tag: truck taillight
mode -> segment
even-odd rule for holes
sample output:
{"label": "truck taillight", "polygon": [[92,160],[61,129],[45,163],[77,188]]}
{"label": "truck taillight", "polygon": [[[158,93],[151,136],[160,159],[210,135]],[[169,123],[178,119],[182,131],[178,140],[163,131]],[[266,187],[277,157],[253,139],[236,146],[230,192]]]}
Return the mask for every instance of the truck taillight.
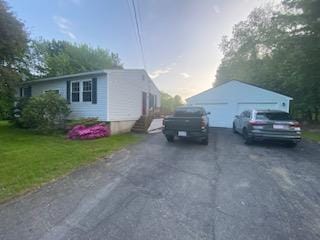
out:
{"label": "truck taillight", "polygon": [[203,130],[206,126],[206,125],[204,117],[201,117],[201,120],[200,125]]}

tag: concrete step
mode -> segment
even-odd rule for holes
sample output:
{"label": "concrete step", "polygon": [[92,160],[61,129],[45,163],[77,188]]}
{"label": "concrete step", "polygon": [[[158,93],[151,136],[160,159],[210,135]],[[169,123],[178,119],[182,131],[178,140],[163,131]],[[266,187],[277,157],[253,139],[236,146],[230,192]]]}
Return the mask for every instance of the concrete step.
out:
{"label": "concrete step", "polygon": [[147,125],[144,123],[140,123],[138,122],[133,125],[135,126],[143,126],[143,127]]}
{"label": "concrete step", "polygon": [[131,128],[133,129],[146,129],[146,127],[142,126],[136,126],[136,125]]}
{"label": "concrete step", "polygon": [[136,121],[136,122],[131,130],[132,132],[141,133],[147,133],[147,131],[151,123],[152,119],[148,117],[141,117],[140,119]]}

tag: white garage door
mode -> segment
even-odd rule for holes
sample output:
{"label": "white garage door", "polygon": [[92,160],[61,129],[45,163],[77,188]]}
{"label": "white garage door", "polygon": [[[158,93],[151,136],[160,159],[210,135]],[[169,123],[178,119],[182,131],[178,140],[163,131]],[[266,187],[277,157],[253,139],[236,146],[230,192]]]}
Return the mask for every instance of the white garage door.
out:
{"label": "white garage door", "polygon": [[279,106],[276,102],[272,103],[262,103],[256,102],[258,103],[238,103],[238,110],[237,114],[239,114],[244,111],[247,110],[253,110],[251,109],[260,110],[266,110],[268,109],[273,110],[277,110],[279,109],[278,105]]}
{"label": "white garage door", "polygon": [[211,113],[212,114],[208,115],[209,119],[209,126],[212,127],[231,127],[234,115],[233,114],[231,110],[230,112],[230,104],[226,103],[216,103],[214,104],[201,104],[205,109],[206,111]]}
{"label": "white garage door", "polygon": [[212,114],[208,115],[209,119],[209,126],[212,127],[220,127],[231,128],[235,115],[239,114],[244,111],[246,110],[257,109],[257,110],[262,109],[271,109],[275,110],[279,109],[279,107],[278,103],[274,102],[265,103],[261,102],[257,102],[253,103],[249,103],[238,103],[234,104],[228,103],[222,103],[202,104],[198,104],[196,105],[200,105],[205,108],[206,111],[211,113]]}

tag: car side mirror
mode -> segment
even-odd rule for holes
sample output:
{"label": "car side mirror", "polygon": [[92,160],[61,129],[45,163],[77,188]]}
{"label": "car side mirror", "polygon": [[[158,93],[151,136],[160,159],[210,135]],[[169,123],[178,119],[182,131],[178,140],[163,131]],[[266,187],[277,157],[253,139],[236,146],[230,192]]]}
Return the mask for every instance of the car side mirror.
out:
{"label": "car side mirror", "polygon": [[205,113],[208,115],[209,115],[212,113],[210,112]]}

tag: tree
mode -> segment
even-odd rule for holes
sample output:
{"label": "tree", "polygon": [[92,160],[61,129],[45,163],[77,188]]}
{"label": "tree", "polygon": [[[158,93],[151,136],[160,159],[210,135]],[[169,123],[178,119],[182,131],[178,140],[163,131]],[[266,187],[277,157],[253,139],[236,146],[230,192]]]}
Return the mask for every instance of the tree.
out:
{"label": "tree", "polygon": [[46,40],[40,40],[36,41],[32,41],[27,58],[29,59],[29,67],[35,75],[32,77],[47,77],[63,75],[96,70],[115,68],[123,68],[118,54],[112,53],[105,49],[99,48],[92,48],[85,44],[73,44],[66,41],[54,40],[50,41]]}
{"label": "tree", "polygon": [[251,12],[247,19],[234,26],[232,37],[229,39],[224,37],[220,46],[224,54],[224,57],[218,69],[216,77],[216,83],[221,83],[231,79],[236,79],[257,84],[268,89],[282,93],[294,97],[294,111],[298,116],[302,116],[310,120],[318,120],[320,101],[320,33],[319,28],[320,1],[304,0],[283,0],[282,10],[276,10],[269,7],[262,8],[258,8]]}
{"label": "tree", "polygon": [[164,92],[161,92],[161,111],[163,114],[167,114],[172,113],[177,106],[179,106],[183,105],[183,102],[180,96],[178,95],[176,95],[173,97],[170,95]]}
{"label": "tree", "polygon": [[175,95],[173,99],[173,103],[175,107],[183,105],[183,103],[182,99],[179,95]]}
{"label": "tree", "polygon": [[15,88],[21,79],[21,73],[23,72],[23,68],[24,64],[23,57],[27,48],[27,35],[24,29],[24,25],[18,20],[10,10],[6,3],[2,0],[0,0],[0,119],[8,116],[12,107],[14,96],[14,92]]}

